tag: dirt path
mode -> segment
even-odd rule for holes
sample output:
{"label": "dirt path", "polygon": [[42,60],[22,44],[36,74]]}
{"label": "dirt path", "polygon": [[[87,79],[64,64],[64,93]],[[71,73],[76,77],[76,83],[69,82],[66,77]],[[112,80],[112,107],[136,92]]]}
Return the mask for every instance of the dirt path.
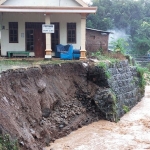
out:
{"label": "dirt path", "polygon": [[91,124],[71,133],[71,134],[63,138],[56,140],[55,143],[51,143],[51,147],[44,148],[44,150],[150,150],[150,86],[147,86],[145,96],[142,101],[137,104],[130,112],[125,115],[121,119],[117,124],[107,121],[101,120],[103,121],[96,122]]}

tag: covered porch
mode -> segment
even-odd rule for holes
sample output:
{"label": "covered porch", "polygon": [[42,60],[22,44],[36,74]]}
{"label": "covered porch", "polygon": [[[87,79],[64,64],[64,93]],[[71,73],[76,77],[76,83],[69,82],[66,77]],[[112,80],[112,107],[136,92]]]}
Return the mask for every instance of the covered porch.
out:
{"label": "covered porch", "polygon": [[[53,55],[55,58],[55,51],[56,45],[60,44],[65,45],[72,45],[74,49],[80,49],[80,59],[86,59],[86,50],[85,46],[86,38],[86,16],[90,13],[95,13],[97,8],[89,7],[53,7],[55,8],[49,7],[25,7],[17,6],[19,7],[9,6],[1,6],[0,9],[1,15],[1,19],[0,21],[2,25],[2,42],[1,48],[2,56],[6,56],[8,51],[30,51],[30,56],[34,56],[38,58],[42,58],[51,59]],[[10,42],[10,23],[16,23],[18,36],[17,38],[17,42]],[[46,25],[54,24],[55,29],[54,33],[42,33],[42,24],[48,24]]]}

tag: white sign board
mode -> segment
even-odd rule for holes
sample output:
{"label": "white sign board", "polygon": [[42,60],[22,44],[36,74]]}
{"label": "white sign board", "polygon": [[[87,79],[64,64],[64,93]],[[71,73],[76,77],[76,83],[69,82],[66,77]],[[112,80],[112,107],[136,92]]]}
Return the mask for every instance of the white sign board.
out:
{"label": "white sign board", "polygon": [[42,24],[42,33],[54,33],[54,25],[52,24]]}

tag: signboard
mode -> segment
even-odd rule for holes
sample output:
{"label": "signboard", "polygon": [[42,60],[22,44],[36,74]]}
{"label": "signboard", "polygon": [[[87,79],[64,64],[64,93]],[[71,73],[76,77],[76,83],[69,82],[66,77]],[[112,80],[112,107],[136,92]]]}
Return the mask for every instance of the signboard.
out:
{"label": "signboard", "polygon": [[54,33],[54,25],[52,24],[42,24],[42,33]]}

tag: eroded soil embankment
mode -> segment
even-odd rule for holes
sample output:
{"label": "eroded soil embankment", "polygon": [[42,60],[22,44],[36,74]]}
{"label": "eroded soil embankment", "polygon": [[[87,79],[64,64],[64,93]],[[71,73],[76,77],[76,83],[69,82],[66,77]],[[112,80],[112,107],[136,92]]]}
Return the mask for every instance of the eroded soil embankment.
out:
{"label": "eroded soil embankment", "polygon": [[22,150],[32,149],[30,150],[39,150],[48,143],[68,134],[72,131],[82,126],[98,120],[101,118],[101,114],[94,104],[91,100],[91,98],[95,93],[99,87],[95,84],[90,81],[87,81],[87,67],[81,63],[67,63],[59,65],[44,65],[39,67],[34,68],[11,70],[6,71],[1,74],[0,83],[0,103],[1,101],[0,110],[0,132],[4,133],[8,133],[14,138],[18,138]]}

